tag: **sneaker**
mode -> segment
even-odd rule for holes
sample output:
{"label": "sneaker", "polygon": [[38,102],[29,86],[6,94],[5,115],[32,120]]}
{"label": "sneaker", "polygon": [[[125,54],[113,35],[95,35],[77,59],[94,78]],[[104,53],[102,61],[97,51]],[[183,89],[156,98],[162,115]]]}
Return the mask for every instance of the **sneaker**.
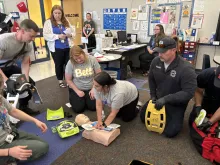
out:
{"label": "sneaker", "polygon": [[35,111],[30,108],[27,106],[20,106],[19,109],[26,113],[30,115],[36,115],[41,113],[39,111]]}
{"label": "sneaker", "polygon": [[195,120],[196,126],[198,126],[202,124],[206,116],[206,111],[203,109],[202,109],[199,114],[196,118]]}

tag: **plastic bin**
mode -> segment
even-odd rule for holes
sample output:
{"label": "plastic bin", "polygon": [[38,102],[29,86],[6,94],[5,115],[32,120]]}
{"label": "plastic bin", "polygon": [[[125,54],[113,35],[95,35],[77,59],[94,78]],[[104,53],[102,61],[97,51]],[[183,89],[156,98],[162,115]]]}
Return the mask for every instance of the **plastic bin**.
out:
{"label": "plastic bin", "polygon": [[116,68],[110,67],[109,68],[105,68],[104,71],[106,72],[113,78],[120,80],[120,68]]}

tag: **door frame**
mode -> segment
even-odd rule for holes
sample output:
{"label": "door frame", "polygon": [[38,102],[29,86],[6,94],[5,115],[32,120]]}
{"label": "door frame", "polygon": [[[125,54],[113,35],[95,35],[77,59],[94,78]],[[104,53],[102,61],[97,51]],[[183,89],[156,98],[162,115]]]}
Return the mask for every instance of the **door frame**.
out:
{"label": "door frame", "polygon": [[[47,55],[45,58],[37,59],[36,59],[33,61],[30,62],[33,64],[38,63],[46,61],[49,61],[50,59],[50,52],[48,47],[47,44],[46,39],[45,42],[45,47]],[[42,20],[42,25],[44,25],[44,23],[46,20],[45,15],[44,2],[43,0],[39,0],[40,5],[40,9]],[[36,36],[39,37],[43,37],[43,28],[40,28],[40,35]],[[28,11],[28,16],[30,19],[29,9]],[[27,7],[28,9],[28,1],[26,0]]]}

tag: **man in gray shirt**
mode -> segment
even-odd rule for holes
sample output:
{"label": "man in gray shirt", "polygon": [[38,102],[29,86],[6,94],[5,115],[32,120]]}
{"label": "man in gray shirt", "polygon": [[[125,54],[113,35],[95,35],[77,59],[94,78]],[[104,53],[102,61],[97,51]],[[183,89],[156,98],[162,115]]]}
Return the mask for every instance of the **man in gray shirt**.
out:
{"label": "man in gray shirt", "polygon": [[95,25],[92,19],[91,20],[91,15],[92,14],[88,13],[86,15],[87,20],[84,22],[83,33],[83,34],[87,39],[88,37],[88,41],[87,48],[95,48],[96,46],[96,41],[94,33],[95,31]]}
{"label": "man in gray shirt", "polygon": [[[34,84],[33,80],[29,78],[30,62],[30,56],[32,52],[32,46],[31,41],[35,41],[34,40],[36,36],[39,31],[39,29],[35,22],[29,19],[26,19],[22,21],[20,25],[20,29],[15,33],[7,33],[0,35],[0,73],[3,77],[5,84],[6,82],[8,92],[12,94],[16,94],[15,84],[16,82],[12,80],[8,79],[12,74],[25,74],[27,79],[30,83]],[[25,95],[23,95],[23,99],[19,99],[19,109],[20,109],[29,114],[35,113],[28,106],[28,102],[31,98],[32,96],[30,91]],[[22,59],[22,63],[21,68],[15,65],[15,63],[18,59]]]}

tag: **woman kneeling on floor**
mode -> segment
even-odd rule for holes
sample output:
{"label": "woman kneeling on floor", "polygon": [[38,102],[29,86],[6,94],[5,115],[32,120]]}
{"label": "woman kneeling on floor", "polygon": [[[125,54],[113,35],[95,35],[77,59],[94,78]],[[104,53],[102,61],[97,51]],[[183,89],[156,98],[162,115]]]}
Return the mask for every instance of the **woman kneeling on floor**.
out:
{"label": "woman kneeling on floor", "polygon": [[[127,122],[133,120],[136,116],[138,112],[137,108],[136,107],[138,102],[139,96],[137,88],[131,83],[127,81],[121,81],[111,78],[109,74],[103,71],[96,75],[93,81],[94,93],[94,94],[96,101],[96,106],[98,122],[96,126],[96,128],[102,129],[103,127],[107,127],[108,125],[112,123],[116,116],[121,117],[123,121]],[[103,123],[102,118],[102,116],[103,104],[107,105],[111,108],[111,112],[107,118]]]}
{"label": "woman kneeling on floor", "polygon": [[86,55],[84,51],[78,46],[73,46],[70,50],[70,59],[67,64],[66,66],[65,75],[66,81],[69,86],[69,97],[70,103],[74,112],[79,113],[80,113],[84,112],[85,108],[87,108],[92,111],[96,111],[96,102],[94,99],[94,93],[92,88],[94,75],[100,72],[101,71],[100,66],[95,57],[88,55]]}

